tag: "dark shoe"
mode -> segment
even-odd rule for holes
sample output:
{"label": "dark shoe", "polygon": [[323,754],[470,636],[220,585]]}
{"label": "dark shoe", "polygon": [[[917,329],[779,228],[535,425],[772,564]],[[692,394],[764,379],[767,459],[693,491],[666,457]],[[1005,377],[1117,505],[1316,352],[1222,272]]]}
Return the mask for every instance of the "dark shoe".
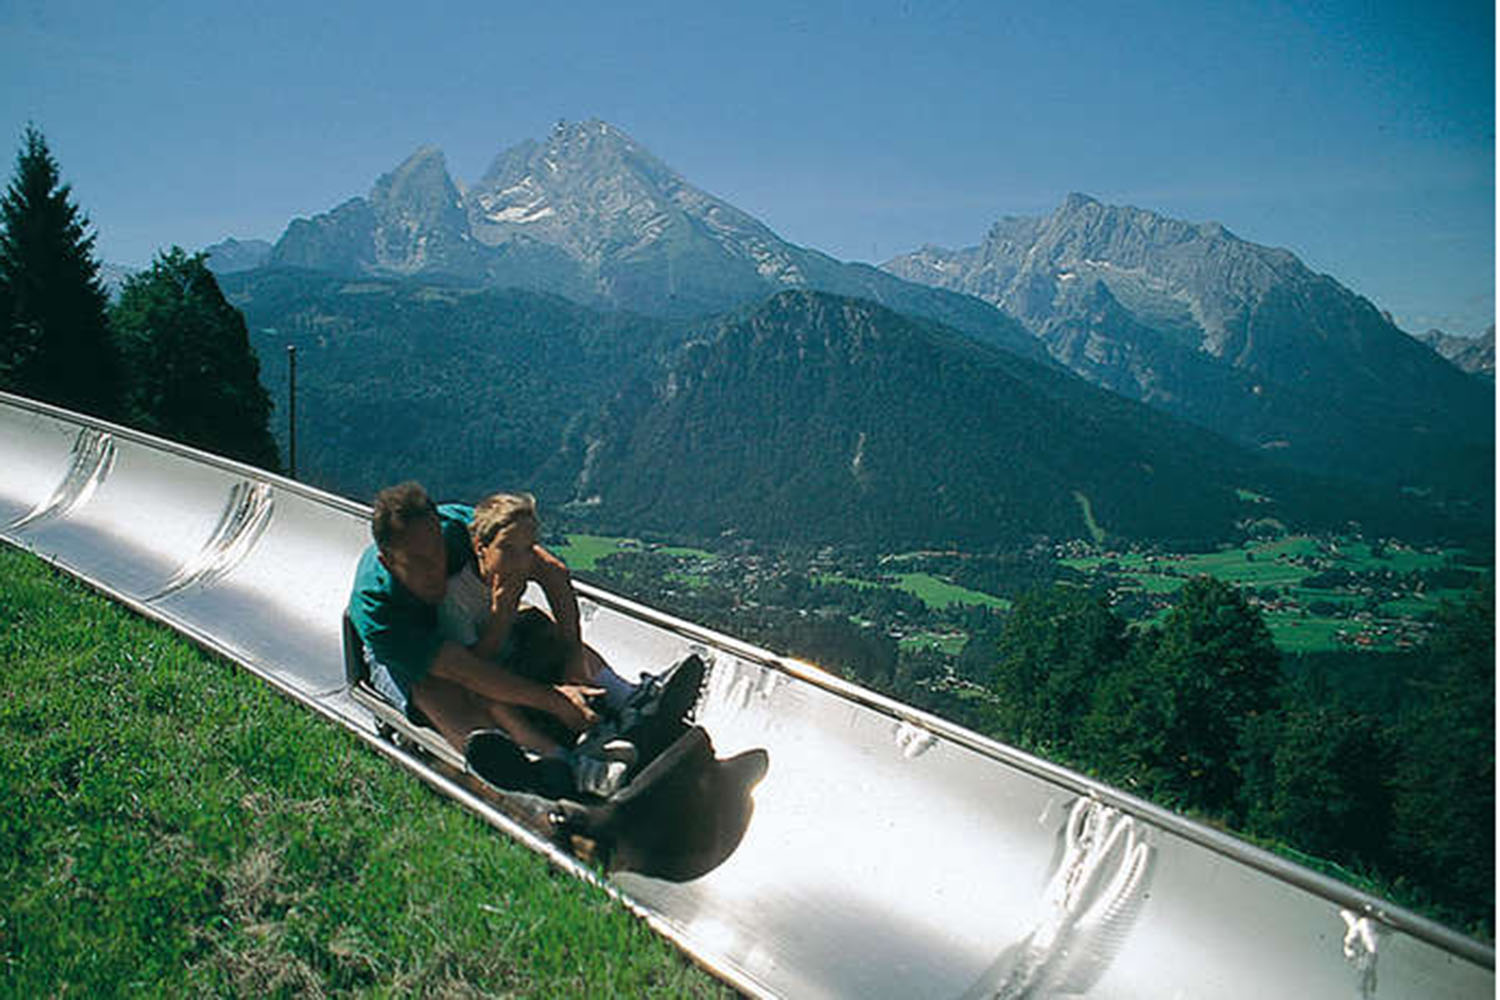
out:
{"label": "dark shoe", "polygon": [[706,673],[706,664],[697,654],[689,654],[658,677],[646,674],[619,714],[624,728],[628,728],[650,715],[663,714],[674,717],[686,717],[695,706],[700,695]]}
{"label": "dark shoe", "polygon": [[648,696],[633,700],[623,713],[619,722],[619,736],[635,745],[637,752],[636,769],[643,768],[686,732],[691,725],[690,714],[698,701],[706,674],[706,666],[699,656],[691,654],[675,665],[659,679],[652,679],[653,686]]}
{"label": "dark shoe", "polygon": [[498,729],[474,731],[466,740],[464,754],[469,771],[495,790],[510,792],[527,792],[555,798],[572,792],[574,784],[571,769],[566,762],[555,758],[534,759],[521,750],[507,734]]}

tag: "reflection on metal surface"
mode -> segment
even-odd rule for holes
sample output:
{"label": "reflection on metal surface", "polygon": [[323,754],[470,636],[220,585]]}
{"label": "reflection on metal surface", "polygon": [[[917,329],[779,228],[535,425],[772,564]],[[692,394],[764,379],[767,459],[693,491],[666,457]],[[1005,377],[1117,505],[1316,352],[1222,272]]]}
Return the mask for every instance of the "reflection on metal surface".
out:
{"label": "reflection on metal surface", "polygon": [[[573,874],[601,886],[745,994],[805,997],[1040,997],[1063,994],[1130,1000],[1204,996],[1221,1000],[1362,995],[1394,1000],[1493,998],[1494,949],[1224,834],[802,664],[581,583],[584,638],[626,678],[661,670],[693,649],[716,661],[694,718],[732,769],[726,778],[719,863],[690,881],[674,882],[622,870],[605,880],[467,787],[442,765],[381,741],[375,715],[351,693],[342,664],[340,622],[356,559],[369,541],[369,509],[246,466],[0,393],[0,526],[0,538],[35,551],[135,609],[178,629],[370,742],[375,749]],[[769,760],[747,817],[741,793]]]}
{"label": "reflection on metal surface", "polygon": [[1347,930],[1343,939],[1343,954],[1350,962],[1358,978],[1357,987],[1361,998],[1373,997],[1377,988],[1376,971],[1378,929],[1368,916],[1361,916],[1346,909],[1339,912]]}
{"label": "reflection on metal surface", "polygon": [[86,427],[79,431],[73,445],[69,465],[62,481],[48,499],[8,527],[13,530],[46,520],[64,517],[88,501],[109,473],[113,465],[116,451],[113,435],[94,428]]}
{"label": "reflection on metal surface", "polygon": [[1007,951],[967,996],[998,1000],[1024,1000],[1058,995],[1083,995],[1092,989],[1123,945],[1147,898],[1146,887],[1152,854],[1132,818],[1088,798],[1077,799],[1063,827],[1061,860],[1044,893],[1037,925],[1024,941]]}
{"label": "reflection on metal surface", "polygon": [[925,728],[908,721],[903,721],[896,728],[895,743],[904,759],[913,760],[933,747],[937,741],[936,736]]}
{"label": "reflection on metal surface", "polygon": [[155,600],[194,584],[207,585],[225,575],[242,561],[269,523],[273,511],[272,492],[269,484],[243,481],[233,486],[224,511],[211,536],[198,555],[185,564],[157,593],[145,599]]}

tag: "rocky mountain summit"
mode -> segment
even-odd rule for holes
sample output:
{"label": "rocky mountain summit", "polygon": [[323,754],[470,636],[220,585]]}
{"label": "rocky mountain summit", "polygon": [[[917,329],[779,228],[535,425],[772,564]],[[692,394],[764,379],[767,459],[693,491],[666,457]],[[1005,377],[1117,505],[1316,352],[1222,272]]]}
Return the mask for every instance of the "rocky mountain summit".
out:
{"label": "rocky mountain summit", "polygon": [[1417,339],[1463,371],[1493,380],[1495,376],[1495,325],[1491,324],[1479,337],[1455,336],[1433,328]]}
{"label": "rocky mountain summit", "polygon": [[969,296],[906,281],[872,267],[843,263],[816,251],[787,243],[755,218],[692,185],[621,130],[602,121],[558,125],[544,142],[526,141],[501,152],[481,179],[464,191],[449,175],[441,151],[426,146],[376,182],[368,196],[353,198],[325,214],[293,221],[275,246],[270,265],[346,274],[421,275],[495,287],[519,287],[555,293],[585,305],[665,316],[703,315],[735,308],[787,288],[808,288],[867,298],[912,314],[942,321],[983,340],[1035,358],[1046,354],[1016,321]]}
{"label": "rocky mountain summit", "polygon": [[462,196],[450,176],[442,153],[433,146],[421,147],[394,170],[379,177],[368,197],[350,199],[331,211],[312,219],[294,219],[275,246],[269,262],[273,265],[336,272],[374,272],[403,275],[425,272],[467,276],[482,274],[482,264],[470,236]]}
{"label": "rocky mountain summit", "polygon": [[399,277],[468,288],[517,288],[554,294],[589,308],[676,319],[724,314],[789,290],[826,293],[870,301],[909,316],[936,321],[990,346],[1067,368],[1104,388],[1171,413],[1287,464],[1485,503],[1493,488],[1493,388],[1462,373],[1397,328],[1370,303],[1327,276],[1313,273],[1290,252],[1245,242],[1216,223],[1195,224],[1074,194],[1046,218],[1001,218],[981,245],[957,251],[930,246],[877,268],[843,262],[785,241],[754,217],[693,185],[621,130],[603,121],[560,123],[544,141],[527,140],[500,152],[481,179],[467,186],[452,179],[440,150],[425,146],[376,181],[368,194],[289,225],[269,256],[268,267],[367,277]]}
{"label": "rocky mountain summit", "polygon": [[263,267],[269,260],[274,246],[267,241],[258,239],[241,240],[230,237],[203,249],[207,256],[206,266],[217,275],[229,274]]}
{"label": "rocky mountain summit", "polygon": [[929,246],[883,265],[892,274],[981,297],[1021,320],[1057,360],[1097,384],[1141,400],[1304,467],[1333,469],[1393,483],[1429,486],[1438,481],[1462,490],[1492,479],[1494,441],[1482,416],[1494,405],[1488,393],[1405,335],[1370,303],[1326,275],[1314,274],[1292,253],[1243,241],[1217,223],[1192,224],[1133,207],[1111,206],[1073,193],[1049,217],[1000,219],[979,246],[957,250]]}

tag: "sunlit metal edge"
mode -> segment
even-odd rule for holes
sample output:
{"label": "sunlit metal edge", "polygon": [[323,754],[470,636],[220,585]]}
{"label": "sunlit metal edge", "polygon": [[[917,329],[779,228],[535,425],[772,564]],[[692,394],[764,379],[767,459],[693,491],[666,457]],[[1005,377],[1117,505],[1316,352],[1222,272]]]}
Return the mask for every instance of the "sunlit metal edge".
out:
{"label": "sunlit metal edge", "polygon": [[103,419],[69,410],[47,403],[0,391],[0,402],[76,425],[88,426],[205,465],[266,482],[278,488],[300,495],[344,512],[368,518],[370,511],[369,506],[250,464],[238,461]]}

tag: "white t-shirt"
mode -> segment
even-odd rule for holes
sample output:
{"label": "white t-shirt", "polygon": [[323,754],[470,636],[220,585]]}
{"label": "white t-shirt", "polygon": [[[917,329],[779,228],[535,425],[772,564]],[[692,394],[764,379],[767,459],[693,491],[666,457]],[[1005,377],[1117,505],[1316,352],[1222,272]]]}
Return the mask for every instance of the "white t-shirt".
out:
{"label": "white t-shirt", "polygon": [[480,631],[490,616],[490,589],[479,576],[474,565],[470,564],[448,579],[446,596],[438,609],[438,632],[443,638],[455,641],[465,646],[471,646],[478,640]]}
{"label": "white t-shirt", "polygon": [[[438,633],[443,638],[455,641],[465,646],[471,646],[478,641],[481,631],[491,616],[491,589],[479,576],[476,568],[471,562],[460,572],[449,577],[445,599],[438,608]],[[545,596],[532,584],[528,584],[528,589],[518,607],[518,612],[534,605],[525,599],[540,597],[545,604]]]}

